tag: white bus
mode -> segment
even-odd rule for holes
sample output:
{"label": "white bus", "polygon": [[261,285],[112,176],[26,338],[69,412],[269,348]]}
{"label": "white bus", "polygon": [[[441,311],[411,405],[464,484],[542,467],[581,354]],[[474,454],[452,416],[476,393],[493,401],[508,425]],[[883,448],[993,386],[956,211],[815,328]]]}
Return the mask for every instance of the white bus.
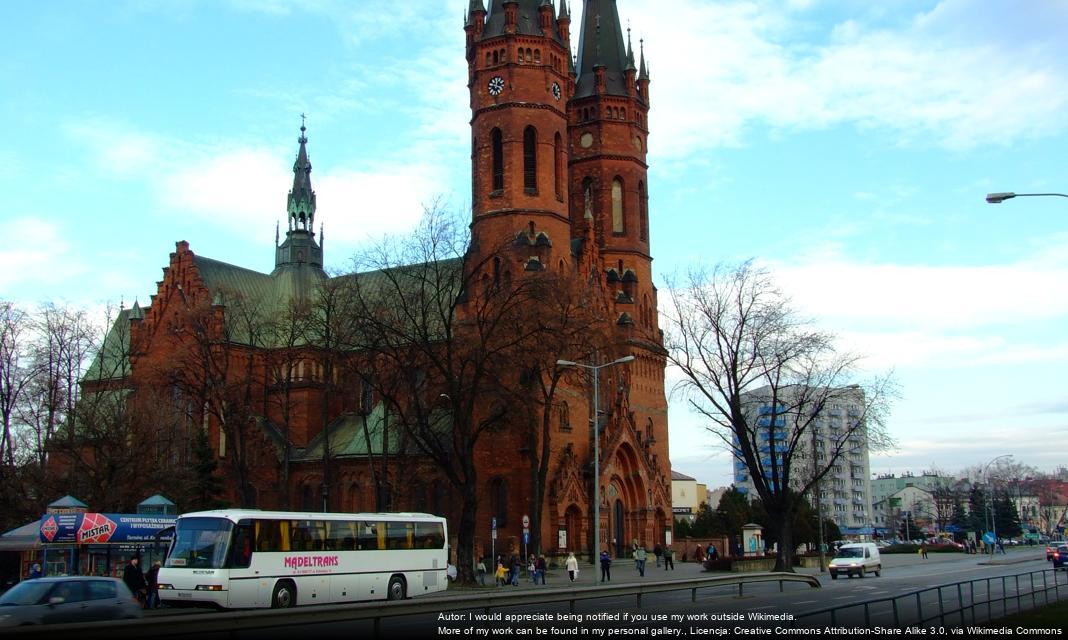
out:
{"label": "white bus", "polygon": [[188,513],[178,518],[172,543],[158,577],[160,601],[180,606],[213,606],[221,608],[291,607],[296,605],[345,602],[381,599],[401,599],[446,589],[448,561],[447,531],[445,518],[420,513],[300,513],[234,509]]}

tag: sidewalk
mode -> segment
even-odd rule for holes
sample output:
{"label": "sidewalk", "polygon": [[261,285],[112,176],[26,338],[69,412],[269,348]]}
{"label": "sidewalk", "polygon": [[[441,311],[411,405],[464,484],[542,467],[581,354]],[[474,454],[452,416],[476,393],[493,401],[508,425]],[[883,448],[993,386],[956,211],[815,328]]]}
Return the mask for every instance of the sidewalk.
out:
{"label": "sidewalk", "polygon": [[[574,583],[570,583],[567,571],[563,567],[548,570],[545,585],[532,583],[525,569],[521,573],[518,586],[507,585],[496,588],[491,572],[486,574],[486,587],[479,586],[467,587],[452,583],[445,592],[440,592],[447,595],[480,594],[499,592],[508,593],[526,590],[585,588],[592,588],[600,586],[600,567],[580,560],[578,577]],[[665,570],[664,566],[656,567],[654,559],[652,555],[646,563],[644,578],[638,575],[634,560],[629,558],[613,559],[611,566],[611,581],[605,584],[618,585],[643,581],[654,582],[669,580],[688,580],[703,576],[725,575],[721,572],[705,572],[701,563],[675,561],[673,570]]]}

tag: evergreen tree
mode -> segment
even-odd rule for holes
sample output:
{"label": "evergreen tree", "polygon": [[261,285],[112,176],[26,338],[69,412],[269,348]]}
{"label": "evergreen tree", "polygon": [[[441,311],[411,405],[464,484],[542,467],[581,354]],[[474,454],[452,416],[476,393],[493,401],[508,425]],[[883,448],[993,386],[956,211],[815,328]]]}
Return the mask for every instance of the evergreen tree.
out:
{"label": "evergreen tree", "polygon": [[733,540],[735,536],[740,536],[744,525],[754,521],[753,508],[746,494],[740,491],[734,485],[722,495],[718,506],[714,513],[716,522],[711,533],[729,536]]}
{"label": "evergreen tree", "polygon": [[986,492],[980,485],[973,485],[969,493],[969,509],[967,530],[982,532],[988,531],[990,527],[989,518],[989,506]]}
{"label": "evergreen tree", "polygon": [[228,505],[222,501],[218,497],[222,492],[222,481],[216,474],[217,462],[206,431],[202,429],[197,429],[194,441],[193,454],[194,487],[192,493],[192,502],[189,506],[189,511],[217,509]]}
{"label": "evergreen tree", "polygon": [[690,532],[691,537],[707,537],[713,534],[717,524],[715,511],[713,511],[707,503],[702,502],[699,507],[696,516],[691,525]]}
{"label": "evergreen tree", "polygon": [[954,501],[951,519],[951,524],[959,528],[963,531],[971,530],[970,527],[968,515],[964,507],[962,500],[959,497]]}
{"label": "evergreen tree", "polygon": [[1022,535],[1022,529],[1017,508],[1014,502],[1006,496],[1002,496],[994,500],[994,516],[996,524],[996,530],[999,538],[1013,538]]}
{"label": "evergreen tree", "polygon": [[691,537],[691,524],[688,518],[683,518],[675,520],[674,527],[674,537],[677,539]]}
{"label": "evergreen tree", "polygon": [[912,540],[924,537],[923,533],[914,521],[911,510],[903,513],[902,521],[899,527],[899,534],[902,540]]}

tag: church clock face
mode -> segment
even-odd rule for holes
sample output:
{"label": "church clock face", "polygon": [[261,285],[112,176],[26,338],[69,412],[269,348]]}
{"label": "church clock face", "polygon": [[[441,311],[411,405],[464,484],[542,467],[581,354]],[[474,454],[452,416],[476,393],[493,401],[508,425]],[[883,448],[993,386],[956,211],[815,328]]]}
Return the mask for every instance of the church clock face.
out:
{"label": "church clock face", "polygon": [[503,91],[504,87],[504,79],[500,76],[493,76],[488,83],[488,91],[490,95],[495,97],[500,95]]}
{"label": "church clock face", "polygon": [[561,99],[562,93],[560,85],[558,83],[554,82],[551,87],[551,91],[554,98],[558,101]]}

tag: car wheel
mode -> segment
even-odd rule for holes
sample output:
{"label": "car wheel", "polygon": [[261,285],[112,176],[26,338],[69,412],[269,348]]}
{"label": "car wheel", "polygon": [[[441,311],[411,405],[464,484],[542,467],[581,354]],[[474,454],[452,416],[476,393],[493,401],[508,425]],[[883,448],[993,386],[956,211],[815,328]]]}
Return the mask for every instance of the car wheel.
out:
{"label": "car wheel", "polygon": [[405,599],[406,593],[406,589],[404,581],[400,576],[392,576],[388,584],[387,591],[387,599],[392,600],[401,600]]}
{"label": "car wheel", "polygon": [[294,585],[288,581],[281,581],[276,586],[273,593],[271,603],[272,608],[280,608],[278,609],[290,608],[296,605],[296,590]]}
{"label": "car wheel", "polygon": [[877,566],[874,572],[876,577],[880,577],[881,575],[881,565],[877,565]]}
{"label": "car wheel", "polygon": [[832,580],[837,580],[838,576],[838,574],[834,572],[831,572],[830,575]]}
{"label": "car wheel", "polygon": [[859,576],[861,579],[865,578],[866,574],[866,569],[862,566],[859,572]]}

